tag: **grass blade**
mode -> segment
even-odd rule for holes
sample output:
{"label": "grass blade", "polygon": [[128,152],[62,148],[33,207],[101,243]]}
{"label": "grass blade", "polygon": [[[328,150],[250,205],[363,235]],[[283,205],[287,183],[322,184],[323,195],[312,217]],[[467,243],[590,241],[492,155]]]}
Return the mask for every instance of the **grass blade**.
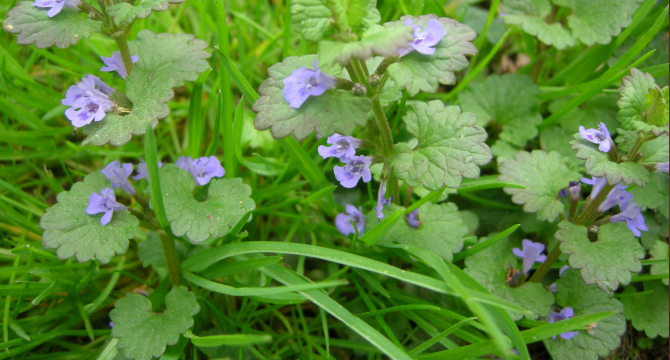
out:
{"label": "grass blade", "polygon": [[516,224],[507,229],[500,233],[492,237],[486,241],[482,243],[477,244],[468,249],[461,251],[460,253],[454,254],[453,261],[451,262],[457,262],[462,260],[493,245],[499,241],[504,239],[516,230],[521,224]]}
{"label": "grass blade", "polygon": [[269,335],[260,335],[238,334],[233,334],[231,335],[219,335],[191,338],[191,342],[198,347],[207,347],[230,346],[246,346],[254,344],[260,344],[272,341],[272,337]]}
{"label": "grass blade", "polygon": [[212,69],[210,69],[200,74],[192,89],[190,96],[188,121],[187,124],[188,128],[187,135],[188,139],[187,154],[194,158],[200,157],[200,153],[202,146],[204,133],[206,125],[202,115],[202,95],[203,85]]}

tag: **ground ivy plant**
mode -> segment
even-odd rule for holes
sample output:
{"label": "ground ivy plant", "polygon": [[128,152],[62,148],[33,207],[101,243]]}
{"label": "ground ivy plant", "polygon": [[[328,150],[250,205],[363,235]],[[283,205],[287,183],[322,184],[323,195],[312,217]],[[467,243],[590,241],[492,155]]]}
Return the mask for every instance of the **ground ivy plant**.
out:
{"label": "ground ivy plant", "polygon": [[[41,253],[88,271],[48,285],[26,281],[21,296],[35,292],[31,307],[52,294],[70,293],[89,337],[95,336],[89,315],[100,308],[114,289],[94,288],[106,296],[85,305],[83,287],[104,266],[119,264],[111,277],[127,276],[125,257],[137,257],[136,265],[151,268],[151,281],[130,275],[146,285],[137,291],[123,288],[115,302],[106,302],[110,331],[99,359],[195,359],[201,357],[267,358],[253,346],[274,340],[289,343],[284,353],[299,348],[300,358],[328,358],[332,347],[352,348],[352,355],[406,360],[478,357],[491,354],[504,359],[531,359],[526,344],[541,341],[553,359],[595,360],[618,348],[628,320],[649,338],[668,337],[668,238],[657,236],[668,222],[668,86],[659,85],[653,75],[634,66],[622,67],[602,87],[619,79],[620,88],[567,107],[587,89],[579,84],[565,101],[541,107],[544,86],[533,69],[473,80],[480,41],[471,27],[441,14],[403,15],[384,23],[376,0],[292,0],[287,3],[283,37],[293,30],[312,52],[285,51],[281,60],[268,67],[257,92],[230,59],[224,3],[216,2],[218,48],[189,34],[136,29],[144,20],[186,0],[38,0],[18,2],[8,13],[2,27],[24,46],[67,48],[97,33],[119,49],[100,58],[99,71],[82,77],[65,91],[62,116],[85,137],[81,143],[101,153],[122,154],[120,146],[143,140],[144,151],[132,161],[111,160],[56,196],[55,203],[40,214]],[[517,26],[528,42],[538,41],[537,50],[609,43],[629,25],[642,0],[501,0],[500,23]],[[193,81],[191,96],[199,96],[210,73],[211,53],[219,55],[221,90],[209,148],[191,144],[177,151],[159,151],[154,130],[167,124],[177,108],[174,91]],[[254,152],[254,160],[243,157],[241,141],[247,115],[259,142],[266,129],[285,154],[273,159]],[[518,225],[477,238],[478,222],[487,216],[488,207],[519,211]],[[241,310],[260,315],[271,312],[284,327],[292,335],[275,340],[255,321],[239,324],[235,297],[242,298]],[[267,241],[270,230],[250,230],[268,216],[288,217],[285,241]],[[187,139],[197,141],[201,102],[191,98]],[[589,110],[605,98],[617,103],[610,116],[593,120]],[[501,188],[512,203],[502,205],[470,193]],[[8,315],[13,288],[9,284],[4,323],[23,339],[30,336]],[[294,338],[284,306],[296,311],[304,338]],[[415,325],[427,339],[407,350],[404,345],[418,337],[398,330]],[[305,256],[328,262],[327,270],[305,272]],[[476,200],[486,208],[463,210],[457,196]],[[243,94],[233,115],[230,79]],[[348,339],[330,339],[329,323],[343,323],[336,333]],[[346,285],[363,295],[351,299],[339,290]],[[223,123],[224,155],[218,153],[219,125]],[[265,199],[292,194],[285,201],[268,205]],[[238,160],[252,175],[240,176]],[[322,325],[323,338],[309,335]],[[520,226],[527,236],[510,236]],[[282,212],[297,205],[299,214]],[[254,115],[243,109],[247,100]]]}

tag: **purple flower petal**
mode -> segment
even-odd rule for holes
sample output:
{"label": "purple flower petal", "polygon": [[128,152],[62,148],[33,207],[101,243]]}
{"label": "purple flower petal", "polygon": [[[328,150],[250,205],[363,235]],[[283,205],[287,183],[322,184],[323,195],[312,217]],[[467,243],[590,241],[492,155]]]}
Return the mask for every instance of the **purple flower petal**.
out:
{"label": "purple flower petal", "polygon": [[609,152],[613,143],[608,130],[605,124],[601,122],[598,129],[586,129],[582,126],[579,127],[579,132],[581,137],[591,142],[599,145],[599,150],[605,152]]}
{"label": "purple flower petal", "polygon": [[[558,313],[551,311],[547,316],[547,320],[552,323],[565,320],[574,316],[573,308],[569,307],[565,307]],[[574,336],[579,332],[567,332],[560,334],[560,337],[567,340]],[[556,339],[555,335],[553,338]]]}
{"label": "purple flower petal", "polygon": [[598,210],[602,212],[606,211],[617,205],[621,207],[626,204],[633,199],[633,194],[627,192],[624,190],[628,187],[618,184],[615,188],[611,190],[606,199],[599,207]]}
{"label": "purple flower petal", "polygon": [[89,75],[75,86],[71,86],[66,93],[66,98],[61,101],[62,104],[72,106],[64,112],[66,116],[70,121],[74,127],[81,127],[89,124],[93,121],[100,121],[105,117],[105,113],[111,111],[115,105],[110,99],[108,95],[115,91],[98,78],[91,75]]}
{"label": "purple flower petal", "polygon": [[630,202],[622,205],[620,208],[622,212],[618,214],[611,217],[610,220],[611,223],[626,222],[629,229],[633,232],[635,236],[640,237],[641,235],[640,230],[644,231],[648,231],[643,215],[641,213],[641,209],[637,207],[636,202]]}
{"label": "purple flower petal", "polygon": [[355,151],[361,144],[360,140],[350,136],[343,136],[337,133],[327,138],[327,144],[334,144],[329,147],[322,145],[318,147],[318,153],[325,159],[329,157],[342,158],[350,158],[354,156],[356,152]]}
{"label": "purple flower petal", "polygon": [[405,217],[409,225],[415,229],[417,229],[421,224],[421,220],[420,222],[417,218],[419,209],[415,209]]}
{"label": "purple flower petal", "polygon": [[546,259],[546,255],[541,255],[545,248],[543,244],[530,241],[531,240],[524,239],[522,242],[523,251],[517,248],[512,249],[515,256],[522,257],[523,261],[522,270],[524,274],[528,274],[534,263],[535,262],[544,262]]}
{"label": "purple flower petal", "polygon": [[580,181],[585,184],[589,185],[593,185],[593,187],[591,193],[589,197],[591,198],[595,198],[602,189],[607,183],[607,181],[605,177],[597,178],[599,177],[594,177],[591,179],[585,178],[581,178]]}
{"label": "purple flower petal", "polygon": [[[121,78],[125,80],[127,76],[127,72],[120,51],[115,51],[111,57],[101,57],[101,59],[105,65],[105,66],[100,69],[100,71],[107,72],[116,71]],[[140,58],[137,56],[131,56],[131,60],[134,64]]]}
{"label": "purple flower petal", "polygon": [[133,165],[129,163],[124,163],[122,166],[119,161],[115,160],[110,163],[101,171],[107,178],[110,182],[113,189],[120,188],[129,194],[133,195],[135,194],[135,190],[128,180],[129,175],[133,172]]}
{"label": "purple flower petal", "polygon": [[95,193],[91,194],[88,205],[86,209],[87,214],[92,215],[104,213],[101,219],[101,225],[105,225],[110,222],[114,211],[126,210],[125,206],[117,202],[116,203],[115,195],[112,189],[108,188],[104,188],[99,194]]}
{"label": "purple flower petal", "polygon": [[223,177],[225,174],[225,170],[221,165],[219,160],[215,156],[205,157],[201,157],[195,160],[190,157],[179,156],[175,164],[181,169],[189,171],[198,185],[206,185],[213,177]]}
{"label": "purple flower petal", "polygon": [[315,58],[314,63],[314,70],[302,67],[295,70],[287,77],[283,80],[284,84],[283,93],[284,98],[289,104],[290,108],[300,108],[303,103],[311,96],[317,96],[322,95],[326,90],[335,88],[336,78],[323,72],[319,69],[317,60]]}
{"label": "purple flower petal", "polygon": [[384,217],[383,210],[383,206],[389,204],[393,197],[385,198],[386,189],[387,185],[387,179],[382,179],[380,185],[380,189],[379,187],[378,194],[377,205],[375,206],[375,210],[377,214],[378,220],[379,222]]}
{"label": "purple flower petal", "polygon": [[669,162],[665,162],[663,163],[659,163],[655,165],[655,169],[658,171],[663,172],[667,174],[669,173]]}
{"label": "purple flower petal", "polygon": [[371,173],[369,168],[372,162],[372,158],[364,156],[354,156],[351,158],[342,158],[339,160],[348,162],[344,167],[336,166],[334,168],[335,177],[341,184],[343,186],[347,188],[354,188],[362,177],[364,182],[369,182],[371,179]]}
{"label": "purple flower petal", "polygon": [[[137,165],[137,175],[130,177],[135,180],[139,180],[143,178],[146,178],[148,182],[149,180],[149,176],[146,163],[142,158],[140,158],[141,162]],[[161,161],[158,161],[158,168],[162,168],[163,164]]]}
{"label": "purple flower petal", "polygon": [[434,47],[438,44],[447,33],[440,22],[434,19],[428,20],[423,31],[421,31],[421,26],[413,23],[411,19],[407,19],[404,24],[413,27],[414,30],[413,35],[414,39],[409,43],[410,47],[401,49],[397,52],[400,57],[404,56],[415,50],[424,55],[432,55],[436,51]]}
{"label": "purple flower petal", "polygon": [[342,235],[347,236],[350,234],[354,234],[355,230],[350,221],[351,219],[356,226],[356,228],[360,235],[363,231],[366,223],[366,219],[362,212],[362,207],[357,208],[352,205],[346,205],[346,213],[341,213],[336,216],[335,220],[335,224],[338,230]]}

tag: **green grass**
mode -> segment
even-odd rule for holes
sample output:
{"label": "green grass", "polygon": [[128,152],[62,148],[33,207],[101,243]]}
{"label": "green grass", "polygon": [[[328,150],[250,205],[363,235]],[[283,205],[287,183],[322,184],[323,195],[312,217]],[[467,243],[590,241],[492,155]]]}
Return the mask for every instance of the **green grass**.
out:
{"label": "green grass", "polygon": [[[498,311],[510,304],[481,301],[489,294],[467,286],[467,278],[449,278],[449,268],[440,268],[428,254],[371,246],[379,239],[374,231],[362,236],[357,244],[338,234],[331,219],[343,208],[331,199],[374,207],[371,195],[333,189],[332,162],[319,158],[315,136],[299,143],[292,138],[273,140],[267,132],[253,130],[251,105],[269,67],[284,57],[315,53],[317,47],[290,30],[286,1],[227,1],[222,8],[212,1],[193,0],[137,22],[128,38],[133,39],[139,30],[193,34],[209,43],[211,72],[175,91],[177,97],[169,103],[170,113],[147,138],[136,137],[123,146],[80,146],[83,135],[73,133],[60,102],[69,86],[86,74],[96,74],[101,65],[99,57],[117,50],[113,40],[98,34],[67,49],[41,49],[16,44],[15,36],[3,31],[0,36],[0,296],[3,322],[3,340],[0,344],[0,359],[114,359],[117,353],[110,332],[108,315],[115,301],[129,292],[152,290],[155,299],[170,286],[153,267],[144,267],[137,257],[138,241],[146,236],[139,232],[125,255],[115,257],[109,264],[81,264],[72,259],[62,261],[41,246],[40,216],[55,202],[57,194],[114,159],[136,163],[142,155],[150,166],[152,191],[159,193],[156,161],[173,162],[179,155],[215,155],[222,159],[228,175],[240,177],[252,188],[257,207],[248,223],[241,223],[232,236],[217,240],[219,245],[233,242],[231,254],[208,250],[183,262],[184,280],[189,280],[201,306],[193,333],[202,337],[192,343],[184,338],[161,358],[171,359],[237,358],[242,359],[410,359],[416,356],[427,359],[466,358],[499,352],[507,336],[516,344],[533,343],[565,331],[565,326],[540,326],[519,332],[505,311]],[[637,27],[624,34],[638,39],[631,52],[606,71],[589,66],[589,51],[607,60],[616,47],[594,46],[596,50],[570,49],[559,53],[550,49],[536,81],[544,86],[541,105],[545,118],[542,129],[591,97],[617,88],[623,72],[659,30],[667,32],[667,15],[656,7],[635,17]],[[477,213],[493,208],[500,221],[484,219],[471,235],[479,237],[512,229],[469,251],[481,250],[508,235],[517,240],[533,232],[507,214],[519,210],[502,191],[499,183],[482,181],[449,196],[461,209]],[[419,95],[419,99],[437,98],[452,101],[469,81],[476,82],[497,69],[503,56],[531,53],[531,63],[519,69],[519,73],[531,73],[538,44],[518,30],[510,30],[498,44],[479,39],[480,52],[470,72],[458,74],[462,86],[442,88],[437,94]],[[379,0],[382,22],[395,20],[401,15],[435,13],[462,20],[463,1]],[[578,94],[550,116],[548,109],[554,90]],[[418,207],[419,196],[407,195],[402,187],[400,202]],[[569,320],[578,327],[601,318],[603,314]],[[159,202],[155,203],[161,228],[169,228]],[[0,21],[17,0],[0,3]],[[408,137],[402,125],[393,125],[395,137]],[[484,168],[484,175],[495,175],[495,163]],[[405,214],[400,212],[383,221],[389,225]],[[194,274],[217,261],[218,266],[198,275]],[[225,275],[225,285],[209,280]],[[280,257],[264,258],[261,253],[284,254]],[[472,1],[487,10],[489,1]],[[532,140],[528,148],[540,148],[537,140]],[[459,298],[475,302],[469,309]],[[280,292],[267,288],[281,283]],[[394,106],[391,118],[400,119]],[[109,85],[121,85],[118,78]]]}

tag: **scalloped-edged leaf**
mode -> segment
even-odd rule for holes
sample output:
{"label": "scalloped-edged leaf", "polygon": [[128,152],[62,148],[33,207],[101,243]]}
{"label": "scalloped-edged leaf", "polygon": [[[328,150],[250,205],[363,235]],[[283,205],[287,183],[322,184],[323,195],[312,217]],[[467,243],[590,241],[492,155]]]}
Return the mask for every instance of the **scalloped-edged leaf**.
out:
{"label": "scalloped-edged leaf", "polygon": [[597,177],[606,177],[609,184],[614,184],[623,183],[627,185],[634,183],[639,186],[644,186],[649,180],[649,171],[643,166],[639,164],[631,162],[627,162],[617,163],[609,160],[608,154],[599,150],[596,145],[583,138],[578,133],[573,135],[574,140],[570,142],[572,149],[577,152],[575,156],[579,159],[585,160],[585,170],[587,174]]}
{"label": "scalloped-edged leaf", "polygon": [[[269,68],[268,73],[269,77],[262,83],[259,89],[260,98],[253,105],[253,110],[257,112],[254,122],[256,129],[263,130],[270,128],[274,138],[282,138],[292,134],[298,140],[304,139],[315,131],[322,136],[329,136],[335,133],[346,135],[352,134],[356,126],[364,127],[368,120],[368,113],[371,109],[371,103],[368,98],[354,95],[351,91],[332,89],[319,96],[310,96],[299,109],[291,108],[283,96],[284,79],[301,67],[313,69],[314,54],[298,57],[289,57]],[[330,68],[325,67],[320,70],[335,76],[342,70],[335,66]]]}
{"label": "scalloped-edged leaf", "polygon": [[669,194],[669,182],[668,175],[660,172],[655,171],[650,174],[650,180],[644,187],[636,187],[627,191],[634,195],[634,200],[643,210],[648,209],[657,209],[667,203],[667,199]]}
{"label": "scalloped-edged leaf", "polygon": [[643,269],[639,260],[644,258],[646,252],[635,236],[627,227],[626,223],[607,224],[600,226],[598,233],[598,240],[594,242],[589,241],[586,227],[575,225],[566,221],[562,221],[555,236],[561,243],[560,248],[563,253],[570,254],[569,261],[570,267],[574,269],[581,269],[581,274],[586,284],[596,284],[602,291],[611,292],[617,289],[619,284],[628,285],[631,280],[631,272],[639,272]]}
{"label": "scalloped-edged leaf", "polygon": [[60,192],[57,197],[58,203],[47,210],[40,220],[40,226],[44,230],[42,243],[45,248],[56,249],[57,254],[60,259],[66,259],[75,256],[79,262],[96,259],[102,263],[107,263],[116,254],[124,254],[128,247],[128,239],[132,238],[139,223],[137,219],[126,210],[114,212],[110,223],[104,226],[99,223],[103,214],[87,215],[86,210],[91,194],[98,193],[106,187],[111,187],[110,183],[101,172],[97,171],[86,176],[83,181],[75,183],[69,191]]}
{"label": "scalloped-edged leaf", "polygon": [[4,30],[14,34],[18,34],[17,43],[24,45],[34,44],[38,48],[45,48],[53,46],[64,48],[76,44],[79,40],[89,38],[91,34],[102,30],[102,22],[86,18],[82,18],[80,10],[65,7],[55,16],[50,18],[47,14],[48,9],[35,7],[33,1],[22,1],[7,13],[7,18],[3,25]]}
{"label": "scalloped-edged leaf", "polygon": [[[665,285],[659,281],[643,282],[644,291],[652,291],[651,293],[640,295],[630,295],[636,291],[631,288],[625,289],[630,291],[626,291],[622,294],[629,295],[621,298],[624,308],[624,315],[638,331],[644,331],[648,338],[655,338],[657,335],[668,339],[669,333],[669,305],[670,299],[667,284]],[[667,272],[667,263],[666,265],[666,274]]]}
{"label": "scalloped-edged leaf", "polygon": [[184,81],[195,81],[202,72],[211,69],[207,60],[212,54],[204,50],[208,47],[208,43],[189,34],[176,34],[162,33],[156,34],[149,30],[145,29],[137,33],[137,38],[129,43],[131,54],[139,56],[139,60],[134,64],[135,68],[154,71],[160,77],[175,79],[175,87],[184,85]]}
{"label": "scalloped-edged leaf", "polygon": [[338,12],[338,18],[343,28],[351,27],[354,29],[368,29],[379,23],[381,20],[381,15],[377,9],[377,0],[348,0],[346,3],[346,11]]}
{"label": "scalloped-edged leaf", "polygon": [[536,36],[539,40],[548,45],[552,45],[560,51],[568,46],[573,46],[575,41],[570,32],[562,27],[560,23],[547,23],[545,19],[551,12],[552,5],[549,0],[505,0],[501,6],[502,11],[506,13],[502,18],[506,24],[519,25],[523,31],[531,35]]}
{"label": "scalloped-edged leaf", "polygon": [[147,125],[151,124],[154,128],[159,120],[169,115],[169,109],[166,103],[172,99],[173,95],[172,87],[175,81],[171,78],[163,77],[151,70],[135,68],[126,80],[126,88],[127,96],[134,104],[131,114],[123,115],[108,113],[103,120],[84,126],[81,131],[88,137],[83,141],[83,145],[91,144],[100,146],[109,143],[115,146],[119,146],[128,142],[133,135],[141,135],[145,133]]}
{"label": "scalloped-edged leaf", "polygon": [[603,44],[609,44],[611,40],[612,36],[617,36],[621,33],[621,29],[629,25],[632,20],[631,16],[642,0],[552,0],[555,5],[567,7],[572,10],[572,14],[567,17],[568,24],[571,30],[573,37],[590,46],[596,43]]}
{"label": "scalloped-edged leaf", "polygon": [[394,146],[394,154],[391,159],[394,173],[397,178],[404,181],[410,186],[422,185],[428,190],[437,190],[445,186],[453,188],[459,187],[463,178],[478,178],[480,173],[479,166],[487,164],[492,157],[489,147],[484,143],[487,137],[485,130],[479,126],[475,125],[475,116],[470,113],[461,113],[459,106],[451,106],[445,107],[441,101],[436,100],[428,103],[418,102],[412,104],[403,118],[408,131],[418,139],[418,145],[413,148],[406,143],[399,143]]}
{"label": "scalloped-edged leaf", "polygon": [[502,188],[506,193],[512,195],[512,201],[517,204],[524,204],[524,212],[537,212],[538,219],[552,221],[564,211],[564,204],[558,199],[560,190],[566,188],[570,181],[576,181],[582,176],[578,171],[570,170],[563,162],[561,155],[553,151],[549,153],[539,150],[535,150],[530,153],[523,151],[517,152],[514,159],[507,160],[500,164],[498,169],[500,173],[498,180],[515,183],[526,187],[526,189]]}
{"label": "scalloped-edged leaf", "polygon": [[[377,244],[411,244],[426,249],[451,262],[454,253],[461,251],[463,247],[463,238],[468,232],[468,228],[461,214],[455,204],[450,203],[435,204],[428,202],[420,206],[417,219],[422,222],[419,227],[415,229],[409,225],[403,216],[380,240]],[[378,223],[376,211],[371,211],[367,216],[367,226],[369,230]],[[402,207],[393,204],[384,207],[384,215],[389,216]]]}
{"label": "scalloped-edged leaf", "polygon": [[153,313],[151,301],[147,297],[133,293],[127,293],[126,297],[118,300],[109,315],[114,325],[112,329],[112,336],[118,338],[117,348],[122,349],[126,359],[147,360],[160,357],[168,345],[174,345],[179,340],[180,334],[184,333],[194,325],[193,316],[199,312],[200,308],[193,293],[189,292],[185,286],[177,286],[172,288],[165,298],[166,310],[162,313]]}
{"label": "scalloped-edged leaf", "polygon": [[488,76],[483,83],[472,83],[459,97],[459,103],[464,111],[476,113],[478,125],[485,126],[489,123],[498,127],[502,127],[502,132],[498,135],[500,139],[518,147],[523,147],[528,139],[534,138],[537,134],[537,125],[542,122],[542,117],[538,110],[539,102],[535,97],[539,92],[538,87],[533,83],[533,79],[529,75],[506,74],[501,76],[494,75]]}
{"label": "scalloped-edged leaf", "polygon": [[573,338],[566,340],[559,337],[544,340],[545,346],[554,359],[571,360],[596,360],[609,355],[610,351],[620,347],[620,336],[626,331],[626,323],[623,314],[623,305],[618,300],[603,292],[593,285],[586,285],[576,270],[567,270],[557,282],[556,304],[561,308],[572,307],[575,316],[583,315],[605,311],[613,311],[617,313],[597,322],[591,326],[590,332],[580,331]]}
{"label": "scalloped-edged leaf", "polygon": [[333,28],[331,24],[332,18],[332,13],[327,5],[327,0],[291,0],[290,4],[291,20],[291,28],[295,31],[301,34],[304,39],[313,42],[318,42],[324,37],[333,33]]}
{"label": "scalloped-edged leaf", "polygon": [[648,73],[643,73],[635,68],[631,68],[629,76],[625,76],[622,80],[622,87],[618,89],[620,98],[617,104],[619,108],[618,119],[621,123],[621,127],[626,130],[631,130],[651,132],[657,135],[663,133],[668,134],[668,86],[661,89],[657,86],[652,76]]}
{"label": "scalloped-edged leaf", "polygon": [[[650,274],[655,275],[668,274],[669,270],[667,261],[669,257],[669,246],[667,242],[657,241],[652,248],[650,252],[651,259],[656,260],[666,260],[666,263],[657,264],[653,264],[650,268]],[[669,279],[662,279],[662,283],[667,286],[669,285]],[[666,328],[666,333],[665,337],[668,337]]]}
{"label": "scalloped-edged leaf", "polygon": [[[521,286],[514,288],[507,283],[506,278],[509,269],[508,264],[515,268],[517,267],[517,259],[512,252],[512,247],[508,241],[503,240],[465,259],[465,271],[495,296],[512,302],[532,312],[527,318],[534,319],[548,314],[554,301],[554,296],[539,283],[526,282]],[[510,315],[515,321],[521,319],[524,315],[513,311],[509,311]]]}
{"label": "scalloped-edged leaf", "polygon": [[[574,154],[569,143],[572,139],[572,133],[568,134],[564,129],[559,126],[553,125],[546,128],[540,132],[539,140],[541,149],[547,152],[556,151],[563,157],[563,160],[575,167],[582,167],[584,162],[581,160],[574,157]],[[505,161],[498,158],[497,161],[499,162]]]}
{"label": "scalloped-edged leaf", "polygon": [[209,184],[207,198],[203,201],[197,201],[193,194],[196,185],[190,173],[169,163],[159,170],[166,214],[173,233],[177,236],[185,236],[193,243],[200,243],[211,237],[221,237],[227,234],[245,213],[254,209],[256,204],[250,199],[251,189],[238,178],[232,179],[212,179]]}
{"label": "scalloped-edged leaf", "polygon": [[361,40],[349,42],[322,41],[319,45],[319,49],[318,53],[319,63],[324,66],[330,65],[336,61],[341,64],[348,65],[352,59],[357,59],[362,61],[366,60],[374,55],[391,56],[397,54],[400,49],[409,47],[409,42],[413,40],[413,28],[408,26],[403,26],[391,28],[387,28],[380,26],[376,26],[362,34]]}
{"label": "scalloped-edged leaf", "polygon": [[[142,261],[144,267],[152,266],[157,267],[167,267],[167,261],[161,240],[158,234],[152,231],[147,231],[146,234],[147,238],[139,243],[139,250],[137,253],[138,258]],[[179,242],[174,242],[178,253],[183,253],[185,250],[183,244]]]}
{"label": "scalloped-edged leaf", "polygon": [[136,18],[145,19],[154,11],[166,11],[169,7],[170,4],[181,4],[187,0],[141,0],[139,4],[134,6],[129,3],[123,2],[106,8],[107,14],[114,19],[114,21],[118,26],[122,23],[130,23],[136,19]]}
{"label": "scalloped-edged leaf", "polygon": [[439,21],[447,32],[440,42],[434,47],[436,51],[433,55],[424,55],[414,51],[403,57],[396,63],[389,66],[387,70],[390,76],[400,88],[405,88],[410,96],[414,96],[420,91],[431,93],[436,92],[440,84],[450,85],[455,84],[455,72],[467,68],[469,64],[465,55],[475,55],[478,51],[471,41],[476,38],[476,32],[468,26],[447,18],[439,18],[434,15],[423,15],[419,17],[403,16],[397,21],[383,24],[387,27],[391,28],[404,26],[405,19],[412,19],[413,23],[419,25],[423,28],[428,20],[435,19]]}
{"label": "scalloped-edged leaf", "polygon": [[[663,134],[656,138],[643,143],[640,149],[640,154],[642,155],[642,159],[641,163],[659,163],[668,162],[669,154],[669,138],[667,134]],[[637,133],[633,131],[618,129],[616,130],[620,135],[615,140],[617,144],[617,150],[625,152],[630,152],[631,149],[637,138]]]}

